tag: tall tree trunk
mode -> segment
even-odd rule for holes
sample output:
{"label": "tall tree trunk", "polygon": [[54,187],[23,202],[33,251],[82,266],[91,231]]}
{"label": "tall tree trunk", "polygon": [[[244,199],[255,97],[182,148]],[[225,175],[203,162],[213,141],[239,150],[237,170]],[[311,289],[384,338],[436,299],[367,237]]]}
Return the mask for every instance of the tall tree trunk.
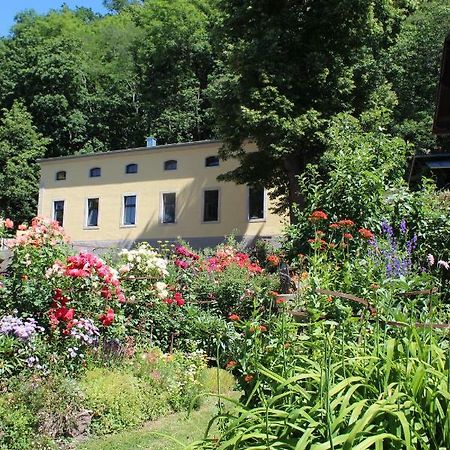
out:
{"label": "tall tree trunk", "polygon": [[298,177],[300,175],[304,165],[300,158],[295,155],[288,155],[283,161],[288,180],[288,202],[290,223],[294,224],[298,222],[298,219],[295,213],[295,207],[301,210],[304,209],[305,203],[304,196],[300,192]]}

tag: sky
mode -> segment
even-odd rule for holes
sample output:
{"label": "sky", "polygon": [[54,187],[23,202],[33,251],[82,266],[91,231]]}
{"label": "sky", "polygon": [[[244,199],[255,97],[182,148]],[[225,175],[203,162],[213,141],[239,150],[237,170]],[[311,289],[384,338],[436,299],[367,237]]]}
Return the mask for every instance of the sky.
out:
{"label": "sky", "polygon": [[52,9],[57,9],[65,3],[71,8],[78,6],[91,8],[96,12],[104,13],[107,11],[103,6],[103,0],[24,0],[0,0],[0,36],[7,36],[11,27],[14,23],[14,18],[16,14],[26,9],[33,9],[39,13],[45,13]]}

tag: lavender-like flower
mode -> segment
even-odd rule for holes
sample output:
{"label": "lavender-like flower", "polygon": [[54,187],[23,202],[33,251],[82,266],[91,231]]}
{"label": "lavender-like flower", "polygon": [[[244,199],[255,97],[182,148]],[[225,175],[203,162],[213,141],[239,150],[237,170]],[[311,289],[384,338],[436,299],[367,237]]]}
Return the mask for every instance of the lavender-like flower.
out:
{"label": "lavender-like flower", "polygon": [[437,263],[437,266],[439,267],[446,268],[444,269],[449,270],[450,268],[450,266],[448,262],[443,260],[439,260]]}
{"label": "lavender-like flower", "polygon": [[432,254],[428,254],[427,257],[428,264],[431,268],[435,263],[435,259],[433,255]]}
{"label": "lavender-like flower", "polygon": [[91,319],[86,319],[82,318],[71,328],[70,335],[76,339],[87,345],[96,345],[100,334],[99,330]]}
{"label": "lavender-like flower", "polygon": [[27,342],[34,338],[36,334],[44,330],[42,327],[38,326],[36,320],[32,318],[23,319],[8,315],[0,319],[0,334],[11,336],[13,336],[19,339],[24,342]]}
{"label": "lavender-like flower", "polygon": [[402,219],[402,220],[400,224],[400,231],[402,235],[403,233],[403,235],[407,233],[407,225],[405,219]]}

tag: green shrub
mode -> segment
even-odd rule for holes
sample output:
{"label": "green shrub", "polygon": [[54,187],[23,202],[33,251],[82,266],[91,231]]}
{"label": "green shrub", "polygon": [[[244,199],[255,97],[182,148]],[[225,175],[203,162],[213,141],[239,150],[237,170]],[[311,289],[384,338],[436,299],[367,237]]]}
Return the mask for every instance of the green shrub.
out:
{"label": "green shrub", "polygon": [[216,368],[212,367],[204,370],[201,375],[201,381],[203,390],[208,393],[212,393],[216,394],[219,392],[222,394],[226,394],[231,391],[236,387],[236,381],[232,374],[224,369]]}
{"label": "green shrub", "polygon": [[86,405],[93,413],[91,429],[98,434],[106,434],[121,430],[138,425],[143,422],[149,417],[147,413],[149,409],[147,402],[152,400],[152,392],[146,392],[140,384],[138,378],[122,370],[95,368],[87,371],[81,380],[81,386],[86,397]]}
{"label": "green shrub", "polygon": [[33,411],[29,410],[25,404],[18,402],[16,398],[10,394],[4,394],[0,396],[0,450],[28,450],[32,449],[41,450],[47,450],[56,449],[56,445],[47,437],[37,433],[36,427],[37,425],[37,418]]}

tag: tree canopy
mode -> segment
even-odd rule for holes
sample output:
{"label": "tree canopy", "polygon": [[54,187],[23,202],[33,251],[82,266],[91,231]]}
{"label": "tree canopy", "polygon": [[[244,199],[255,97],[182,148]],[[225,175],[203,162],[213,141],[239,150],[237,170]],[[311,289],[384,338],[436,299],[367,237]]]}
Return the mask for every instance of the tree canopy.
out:
{"label": "tree canopy", "polygon": [[[363,133],[381,130],[412,142],[417,152],[449,148],[445,140],[434,138],[430,133],[443,39],[449,31],[450,6],[441,0],[320,0],[299,2],[294,0],[104,0],[109,13],[100,15],[87,8],[70,9],[66,5],[41,16],[30,9],[19,14],[9,36],[0,40],[0,119],[19,109],[27,125],[43,139],[38,154],[47,157],[142,146],[147,135],[154,135],[160,144],[218,138],[224,141],[222,158],[239,158],[239,167],[221,178],[271,188],[272,195],[282,199],[281,208],[303,203],[298,177],[304,170],[307,163],[316,161],[327,147],[330,128],[339,114],[350,114],[359,121]],[[248,154],[243,152],[242,145],[248,139],[255,141],[260,151]],[[17,213],[24,217],[32,212],[27,209]]]}

